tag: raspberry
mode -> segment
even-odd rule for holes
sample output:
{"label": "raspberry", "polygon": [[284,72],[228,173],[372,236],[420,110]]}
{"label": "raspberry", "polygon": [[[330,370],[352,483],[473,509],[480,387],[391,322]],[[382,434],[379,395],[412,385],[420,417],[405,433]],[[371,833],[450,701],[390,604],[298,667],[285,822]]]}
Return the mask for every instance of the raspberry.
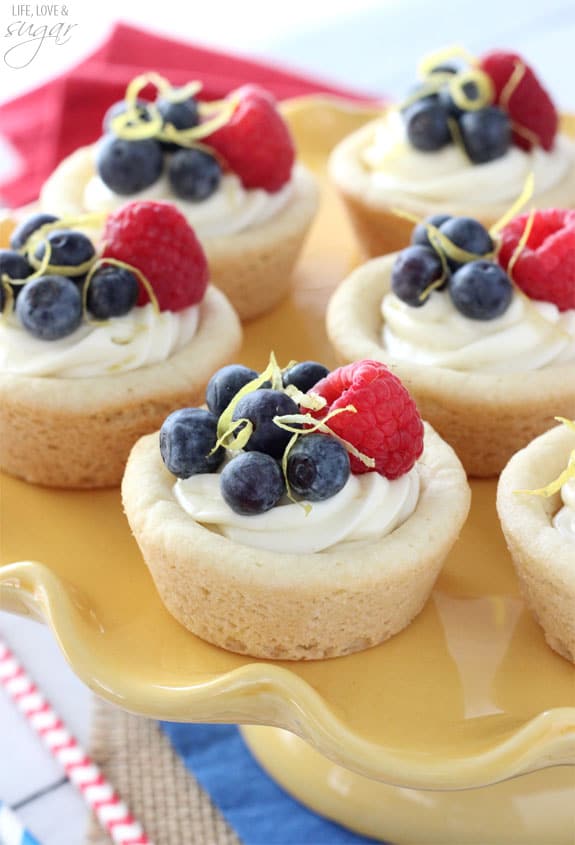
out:
{"label": "raspberry", "polygon": [[[527,150],[531,150],[532,144],[530,140],[520,133],[522,128],[536,136],[540,145],[546,150],[551,150],[558,127],[558,114],[553,102],[533,71],[519,55],[503,51],[491,51],[480,59],[480,68],[491,77],[495,87],[495,102],[509,114],[513,127],[513,140],[516,145]],[[509,97],[501,98],[508,81],[519,64],[524,66],[525,72]]]}
{"label": "raspberry", "polygon": [[224,159],[230,169],[237,174],[245,188],[262,188],[269,192],[276,192],[289,180],[295,155],[293,142],[288,127],[276,108],[275,102],[268,92],[254,85],[246,85],[229,95],[240,100],[228,123],[206,138],[206,143],[213,147]]}
{"label": "raspberry", "polygon": [[[364,454],[375,459],[375,470],[390,479],[395,479],[409,471],[423,451],[423,425],[414,401],[399,379],[380,362],[364,360],[337,369],[316,384],[310,392],[326,398],[327,406],[314,415],[321,418],[330,411],[352,404],[356,409],[356,413],[341,413],[329,420],[327,424],[332,431],[353,445]],[[358,474],[370,471],[358,458],[350,455],[351,471]]]}
{"label": "raspberry", "polygon": [[[512,276],[517,286],[533,299],[553,302],[561,311],[575,309],[575,210],[561,209],[545,209],[536,212],[527,242],[512,269]],[[498,256],[499,263],[506,269],[524,231],[529,214],[525,213],[513,219],[501,232],[501,245]]]}
{"label": "raspberry", "polygon": [[[160,310],[179,311],[200,302],[204,295],[209,277],[207,261],[202,247],[186,219],[176,207],[168,203],[152,201],[130,202],[108,216],[103,235],[103,257],[112,257],[134,266],[144,274],[154,290]],[[141,284],[137,305],[144,305],[150,301],[148,293]]]}

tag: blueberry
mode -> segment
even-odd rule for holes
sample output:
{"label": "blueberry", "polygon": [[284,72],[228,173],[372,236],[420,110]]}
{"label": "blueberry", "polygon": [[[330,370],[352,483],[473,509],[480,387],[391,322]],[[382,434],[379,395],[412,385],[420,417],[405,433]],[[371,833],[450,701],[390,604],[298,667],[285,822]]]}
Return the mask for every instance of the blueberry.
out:
{"label": "blueberry", "polygon": [[28,239],[37,229],[46,224],[55,222],[59,219],[52,214],[42,213],[37,213],[27,218],[15,228],[10,237],[10,245],[13,250],[18,250],[22,248]]}
{"label": "blueberry", "polygon": [[295,494],[312,502],[322,501],[333,496],[343,488],[350,475],[350,463],[348,453],[341,443],[331,436],[322,434],[301,435],[289,452],[287,463],[287,481]]}
{"label": "blueberry", "polygon": [[[200,119],[198,104],[194,98],[189,98],[179,102],[174,102],[165,98],[159,98],[157,101],[157,106],[165,124],[170,124],[175,128],[179,130],[184,130],[195,127],[199,123]],[[178,144],[169,142],[162,142],[163,149],[172,150],[178,149]]]}
{"label": "blueberry", "polygon": [[467,154],[473,163],[480,164],[492,161],[505,155],[511,143],[512,131],[509,116],[501,108],[491,106],[476,111],[463,114],[459,122],[462,140]]}
{"label": "blueberry", "polygon": [[159,142],[153,139],[133,140],[124,140],[111,134],[104,137],[98,145],[96,165],[99,174],[103,182],[113,191],[118,194],[127,195],[135,194],[153,184],[160,178],[163,168],[163,154]]}
{"label": "blueberry", "polygon": [[[125,100],[121,100],[109,107],[104,116],[102,127],[105,134],[111,131],[111,124],[113,119],[118,116],[125,113],[128,109],[128,105]],[[148,109],[149,103],[139,97],[136,101],[136,108],[139,121],[146,122],[150,122],[150,114]],[[134,123],[131,120],[130,124]]]}
{"label": "blueberry", "polygon": [[[489,233],[479,221],[468,217],[452,217],[440,226],[440,232],[451,242],[462,249],[477,256],[483,256],[493,251],[494,245]],[[454,271],[464,263],[451,258],[447,255],[447,262],[450,269]]]}
{"label": "blueberry", "polygon": [[0,280],[5,274],[12,279],[25,279],[34,272],[32,268],[24,256],[15,250],[0,249]]}
{"label": "blueberry", "polygon": [[[439,102],[443,105],[448,115],[455,117],[459,117],[468,111],[458,106],[454,100],[449,86],[439,91]],[[474,102],[480,98],[481,94],[480,90],[476,82],[470,80],[462,84],[461,88],[468,100]]]}
{"label": "blueberry", "polygon": [[160,429],[160,450],[163,461],[169,471],[181,479],[200,473],[211,473],[217,470],[225,458],[225,449],[220,446],[214,453],[210,454],[217,441],[217,417],[205,409],[193,408],[184,408],[171,413],[166,419]]}
{"label": "blueberry", "polygon": [[492,320],[505,312],[510,304],[513,294],[513,289],[510,279],[502,268],[495,262],[484,260],[478,260],[466,264],[454,273],[449,282],[449,293],[456,309],[466,317],[477,320]]}
{"label": "blueberry", "polygon": [[94,273],[90,281],[87,294],[87,308],[96,319],[105,319],[122,316],[128,313],[136,303],[139,292],[139,285],[137,277],[130,271],[124,268],[111,265],[101,267]]}
{"label": "blueberry", "polygon": [[22,324],[32,335],[43,340],[55,340],[73,333],[81,324],[83,312],[81,295],[77,287],[71,280],[59,275],[48,275],[36,278],[25,285],[17,300],[16,313]]}
{"label": "blueberry", "polygon": [[[69,229],[56,229],[47,233],[46,239],[40,242],[34,252],[34,257],[40,261],[44,258],[47,240],[51,248],[49,262],[51,266],[58,266],[75,268],[91,260],[95,255],[95,249],[90,239],[80,232]],[[80,271],[79,275],[85,271]]]}
{"label": "blueberry", "polygon": [[[0,249],[0,313],[3,312],[6,300],[6,291],[2,282],[7,283],[8,280],[1,278],[6,275],[11,279],[25,279],[34,272],[33,269],[23,255],[15,250]],[[21,285],[10,285],[14,300],[18,296],[23,286]]]}
{"label": "blueberry", "polygon": [[435,151],[440,149],[452,141],[451,135],[447,121],[447,112],[440,103],[433,100],[429,101],[425,99],[409,107],[405,113],[406,127],[407,136],[410,142],[416,149],[426,152]]}
{"label": "blueberry", "polygon": [[249,393],[240,399],[234,410],[233,420],[245,418],[251,421],[253,425],[253,432],[245,447],[246,451],[257,451],[264,452],[275,458],[281,457],[293,433],[281,429],[272,421],[274,416],[299,413],[299,407],[292,399],[283,392],[271,389],[262,389]]}
{"label": "blueberry", "polygon": [[441,260],[436,252],[432,248],[420,245],[413,245],[399,252],[395,260],[392,271],[391,284],[393,292],[400,300],[413,307],[422,307],[428,299],[421,297],[422,293],[435,281],[442,275],[443,269]]}
{"label": "blueberry", "polygon": [[[413,229],[411,237],[411,244],[432,247],[426,227],[422,223],[418,223]],[[438,228],[450,219],[450,215],[444,214],[436,214],[425,217],[425,221]]]}
{"label": "blueberry", "polygon": [[220,183],[222,175],[221,166],[214,156],[197,149],[179,149],[171,158],[168,169],[168,177],[174,193],[181,198],[197,202],[206,199],[216,191]]}
{"label": "blueberry", "polygon": [[400,110],[404,120],[410,108],[417,103],[426,102],[438,102],[438,94],[429,91],[429,86],[424,83],[418,83],[418,84],[409,88],[405,97],[406,105],[401,106]]}
{"label": "blueberry", "polygon": [[312,388],[322,379],[329,375],[329,370],[322,364],[312,361],[304,361],[296,364],[292,367],[284,372],[283,377],[283,386],[293,385],[302,392],[305,393]]}
{"label": "blueberry", "polygon": [[454,75],[458,73],[458,66],[448,63],[443,63],[435,66],[428,72],[430,76],[434,74],[439,73]]}
{"label": "blueberry", "polygon": [[280,466],[270,455],[255,451],[250,451],[239,454],[224,467],[220,477],[220,484],[222,496],[229,506],[237,513],[245,515],[253,515],[266,512],[275,506],[281,498],[285,490],[285,483]]}
{"label": "blueberry", "polygon": [[221,415],[238,391],[248,383],[258,377],[258,373],[250,368],[236,364],[232,364],[223,367],[214,374],[209,381],[206,390],[206,402],[210,411],[217,417]]}

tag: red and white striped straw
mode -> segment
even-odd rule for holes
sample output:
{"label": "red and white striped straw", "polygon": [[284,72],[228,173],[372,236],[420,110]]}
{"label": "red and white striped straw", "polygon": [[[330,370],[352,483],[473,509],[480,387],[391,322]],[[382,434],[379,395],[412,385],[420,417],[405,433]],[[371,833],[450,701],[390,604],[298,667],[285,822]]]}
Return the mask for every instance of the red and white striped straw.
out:
{"label": "red and white striped straw", "polygon": [[151,845],[141,826],[132,816],[112,786],[70,733],[5,643],[0,639],[0,683],[11,697],[48,748],[53,757],[61,764],[70,780],[77,788],[104,828],[117,845]]}

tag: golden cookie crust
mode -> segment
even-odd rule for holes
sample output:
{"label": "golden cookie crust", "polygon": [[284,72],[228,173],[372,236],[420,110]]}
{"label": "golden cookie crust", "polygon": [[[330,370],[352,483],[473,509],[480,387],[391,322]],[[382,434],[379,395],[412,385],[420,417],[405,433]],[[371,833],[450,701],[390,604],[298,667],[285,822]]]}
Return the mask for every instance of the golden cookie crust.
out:
{"label": "golden cookie crust", "polygon": [[451,448],[427,425],[424,452],[419,462],[421,490],[416,510],[406,522],[378,543],[347,544],[316,554],[280,554],[237,544],[194,521],[178,504],[172,491],[175,479],[162,464],[156,434],[141,439],[132,449],[122,484],[122,497],[127,518],[167,610],[183,625],[201,638],[228,650],[260,658],[310,660],[347,654],[376,645],[407,626],[424,606],[445,558],[457,538],[469,511],[470,493],[462,466]]}
{"label": "golden cookie crust", "polygon": [[[211,281],[226,294],[242,320],[252,319],[274,308],[289,293],[292,272],[318,206],[318,190],[314,177],[301,165],[296,165],[293,174],[293,195],[284,209],[262,224],[231,235],[200,239],[208,259]],[[77,215],[87,212],[83,205],[83,195],[86,184],[94,174],[94,146],[79,148],[60,164],[42,188],[40,200],[43,209],[58,215]]]}
{"label": "golden cookie crust", "polygon": [[[386,195],[381,186],[375,187],[371,179],[371,172],[362,164],[361,153],[372,143],[375,130],[382,119],[378,118],[357,130],[338,144],[331,155],[329,163],[330,175],[345,205],[358,240],[365,257],[373,257],[400,250],[409,245],[413,224],[395,213],[395,209],[410,213],[419,219],[429,215],[443,213],[460,216],[472,216],[488,228],[508,211],[510,203],[483,203],[475,205],[472,198],[462,197],[461,202],[445,201],[431,201],[414,197],[404,197],[400,203]],[[536,199],[538,208],[575,206],[575,160],[567,177],[556,186],[538,195]],[[521,193],[523,185],[518,185],[517,196]]]}
{"label": "golden cookie crust", "polygon": [[428,420],[443,438],[453,446],[469,475],[477,477],[488,477],[498,475],[512,455],[535,437],[553,426],[556,414],[575,419],[575,380],[573,363],[522,373],[498,373],[462,372],[440,367],[427,367],[398,361],[380,344],[383,321],[381,314],[381,300],[390,291],[391,275],[395,255],[388,255],[370,260],[355,270],[337,289],[329,302],[326,319],[329,338],[341,362],[346,363],[367,358],[383,362],[398,375],[415,399],[422,417]]}
{"label": "golden cookie crust", "polygon": [[549,498],[518,493],[515,491],[538,489],[550,483],[565,469],[571,452],[575,447],[575,435],[563,426],[559,426],[538,437],[526,447],[513,456],[501,475],[497,493],[497,508],[502,527],[526,603],[543,629],[547,643],[562,656],[575,664],[575,544],[561,536],[552,524],[552,518],[562,505],[559,493]]}
{"label": "golden cookie crust", "polygon": [[139,437],[157,429],[170,412],[180,407],[201,404],[206,384],[215,370],[232,360],[241,343],[241,327],[236,314],[224,295],[210,285],[201,304],[198,328],[190,343],[163,362],[126,372],[87,378],[34,377],[0,373],[0,469],[27,481],[49,486],[71,488],[95,488],[119,485],[130,449]]}

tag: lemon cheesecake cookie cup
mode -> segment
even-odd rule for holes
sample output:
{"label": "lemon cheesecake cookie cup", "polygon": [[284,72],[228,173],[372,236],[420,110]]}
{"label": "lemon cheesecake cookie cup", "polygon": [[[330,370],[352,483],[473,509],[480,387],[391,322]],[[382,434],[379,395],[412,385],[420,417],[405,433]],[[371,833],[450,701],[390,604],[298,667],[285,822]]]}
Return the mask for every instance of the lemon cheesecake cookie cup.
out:
{"label": "lemon cheesecake cookie cup", "polygon": [[562,656],[575,664],[575,422],[565,422],[533,440],[530,444],[513,456],[501,475],[497,493],[497,508],[502,527],[526,603],[543,629],[547,643]]}
{"label": "lemon cheesecake cookie cup", "polygon": [[[76,150],[58,166],[41,190],[41,207],[62,215],[99,211],[110,212],[128,200],[160,200],[173,202],[192,224],[206,253],[213,283],[227,295],[241,319],[250,319],[271,309],[288,294],[293,269],[318,206],[318,189],[313,175],[297,160],[292,136],[270,93],[254,85],[243,86],[218,103],[202,103],[195,97],[202,85],[195,82],[176,90],[157,74],[147,74],[134,80],[128,87],[125,100],[113,106],[104,118],[104,135],[96,144]],[[142,100],[139,95],[148,85],[155,88],[156,100]]]}
{"label": "lemon cheesecake cookie cup", "polygon": [[525,61],[516,54],[496,50],[478,59],[459,50],[447,50],[425,57],[420,66],[420,81],[401,105],[384,108],[381,116],[347,137],[334,149],[329,162],[330,175],[345,204],[364,255],[371,257],[399,250],[408,245],[412,226],[403,214],[420,219],[433,214],[469,216],[481,221],[487,229],[497,221],[520,193],[529,173],[535,176],[534,204],[538,207],[575,207],[575,147],[572,118],[566,118],[560,131],[557,112],[549,96]]}
{"label": "lemon cheesecake cookie cup", "polygon": [[[287,454],[282,421],[294,420],[290,403],[294,395],[303,412],[309,400],[272,381],[276,388],[261,388],[266,372],[237,401],[233,417],[253,427],[244,447],[220,458],[219,466],[194,465],[193,453],[204,456],[217,435],[218,416],[211,415],[212,439],[200,444],[208,421],[203,417],[196,421],[201,430],[196,439],[193,428],[200,409],[187,409],[167,419],[160,434],[142,438],[132,450],[122,484],[123,504],[130,526],[167,610],[183,625],[203,639],[228,650],[260,658],[310,660],[352,653],[382,642],[408,625],[424,606],[443,563],[466,518],[471,497],[463,469],[452,449],[427,425],[423,426],[407,391],[388,370],[375,362],[362,362],[327,375],[308,391],[327,402],[307,420],[327,422],[307,431],[289,426]],[[387,395],[387,404],[374,413],[370,398]],[[372,424],[378,420],[388,429],[379,443]],[[356,424],[352,431],[348,426],[352,415]],[[272,407],[281,412],[271,419]],[[333,436],[337,420],[339,440]],[[249,445],[255,436],[257,449]]]}
{"label": "lemon cheesecake cookie cup", "polygon": [[[552,210],[531,217],[532,229],[527,242],[522,244],[527,218],[518,218],[503,229],[499,257],[507,267],[514,254],[514,284],[494,257],[490,237],[480,224],[467,218],[453,218],[435,231],[440,239],[432,246],[426,234],[430,227],[419,227],[412,246],[396,254],[373,259],[355,270],[334,293],[327,309],[327,332],[340,360],[351,361],[369,356],[386,364],[402,379],[414,397],[422,414],[454,448],[470,476],[488,477],[499,474],[513,453],[551,426],[556,412],[569,417],[575,416],[575,307],[571,257],[575,252],[575,212]],[[457,239],[462,231],[476,246],[482,240],[486,256],[453,252],[466,261],[458,263],[441,251],[444,245],[450,250],[454,243],[446,238],[448,231]],[[553,260],[553,274],[547,273],[548,261]]]}
{"label": "lemon cheesecake cookie cup", "polygon": [[[0,262],[14,256],[40,264],[38,270],[29,265],[30,276],[3,282],[4,309],[0,323],[0,468],[33,484],[72,488],[94,488],[119,485],[130,447],[141,435],[156,429],[169,411],[201,396],[212,370],[233,356],[242,340],[238,317],[224,295],[208,283],[207,265],[200,246],[186,220],[173,207],[158,203],[134,203],[116,212],[115,222],[122,230],[121,238],[114,231],[111,217],[106,227],[106,258],[97,252],[85,235],[58,220],[47,223],[32,219],[32,250],[22,254],[18,229],[12,238],[16,249],[0,251]],[[128,263],[120,258],[126,242],[141,258]],[[87,261],[77,264],[78,244],[92,252]],[[38,258],[47,248],[51,258],[43,268]]]}

